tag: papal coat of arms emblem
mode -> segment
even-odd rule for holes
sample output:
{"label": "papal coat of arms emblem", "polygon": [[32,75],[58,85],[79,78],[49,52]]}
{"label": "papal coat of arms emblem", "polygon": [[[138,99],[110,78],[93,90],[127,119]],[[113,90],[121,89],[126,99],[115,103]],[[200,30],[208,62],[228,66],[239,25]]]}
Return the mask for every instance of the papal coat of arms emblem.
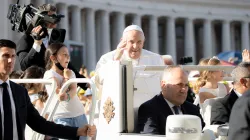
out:
{"label": "papal coat of arms emblem", "polygon": [[109,124],[111,120],[115,115],[115,113],[113,112],[115,109],[116,108],[112,105],[114,104],[110,97],[108,97],[104,104],[103,108],[104,110],[104,114],[103,112],[104,117],[106,120],[108,124]]}

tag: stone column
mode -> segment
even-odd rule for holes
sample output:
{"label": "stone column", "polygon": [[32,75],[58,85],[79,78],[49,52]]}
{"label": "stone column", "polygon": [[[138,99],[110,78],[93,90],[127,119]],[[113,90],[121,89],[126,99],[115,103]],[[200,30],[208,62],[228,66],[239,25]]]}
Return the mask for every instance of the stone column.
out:
{"label": "stone column", "polygon": [[230,35],[230,21],[226,20],[224,20],[222,24],[222,52],[226,51],[230,51],[231,50],[230,37],[231,33]]}
{"label": "stone column", "polygon": [[81,11],[79,7],[75,6],[73,6],[72,9],[72,13],[71,15],[73,23],[72,21],[71,24],[72,22],[71,27],[71,34],[72,40],[76,41],[81,42],[81,33],[82,29],[81,28]]}
{"label": "stone column", "polygon": [[101,57],[102,53],[102,49],[103,51],[102,47],[103,47],[101,42],[103,35],[102,37],[102,32],[101,25],[102,27],[101,18],[101,11],[96,11],[95,14],[95,24],[96,22],[95,26],[95,30],[96,36],[95,35],[96,39],[95,41],[96,43],[96,49],[97,47],[96,54],[96,58],[97,60]]}
{"label": "stone column", "polygon": [[86,14],[84,9],[82,9],[81,12],[80,16],[81,14],[81,20],[80,18],[81,22],[81,28],[82,26],[81,30],[82,28],[81,32],[82,36],[81,35],[82,39],[81,39],[84,44],[86,41]]}
{"label": "stone column", "polygon": [[68,6],[64,4],[58,4],[58,13],[65,15],[65,18],[62,18],[61,21],[60,21],[58,26],[60,26],[58,27],[66,30],[65,40],[69,40],[69,27],[68,27],[69,25],[68,16],[69,18],[68,13]]}
{"label": "stone column", "polygon": [[86,9],[86,57],[85,57],[87,60],[87,64],[86,64],[88,68],[88,69],[92,70],[90,69],[95,69],[96,61],[97,63],[96,58],[96,47],[95,38],[96,40],[95,33],[95,11],[92,9]]}
{"label": "stone column", "polygon": [[137,14],[134,14],[132,17],[132,24],[137,25],[141,27],[141,16]]}
{"label": "stone column", "polygon": [[206,19],[204,20],[203,29],[203,45],[204,43],[203,47],[204,46],[203,50],[203,54],[205,58],[209,58],[213,56],[212,49],[213,45],[212,47],[212,28],[211,21],[210,19]]}
{"label": "stone column", "polygon": [[167,38],[166,37],[167,42],[166,44],[167,46],[166,45],[167,50],[167,54],[171,55],[173,58],[174,63],[176,63],[176,58],[177,60],[176,55],[176,35],[175,18],[173,17],[168,17],[167,20],[166,25],[167,23],[166,28],[167,26],[166,30],[166,34]]}
{"label": "stone column", "polygon": [[187,18],[185,21],[185,49],[184,53],[185,51],[185,56],[188,56],[193,57],[193,63],[196,63],[196,55],[194,40],[195,42],[194,37],[194,26],[193,19]]}
{"label": "stone column", "polygon": [[112,37],[112,46],[115,50],[117,46],[120,41],[121,38],[123,34],[123,30],[125,29],[125,17],[124,13],[123,13],[117,12],[119,13],[115,13],[114,18],[112,22],[113,22]]}
{"label": "stone column", "polygon": [[[125,28],[125,14],[123,13],[117,13],[117,32],[118,36],[121,35],[122,35],[123,31]],[[118,38],[118,42],[120,39],[121,38]]]}
{"label": "stone column", "polygon": [[[0,23],[0,28],[1,32],[0,34],[0,38],[6,38],[10,39],[14,41],[15,39],[12,35],[14,31],[11,30],[12,27],[10,23],[10,20],[6,18],[6,17],[8,13],[9,5],[13,3],[12,2],[8,0],[3,0],[5,1],[1,1],[0,9],[2,9],[1,13],[0,11],[0,16],[5,18],[4,19],[4,21],[3,19]],[[16,40],[16,41],[20,39],[20,38]],[[19,32],[18,34],[20,34]]]}
{"label": "stone column", "polygon": [[230,31],[231,35],[230,36],[230,42],[231,40],[230,45],[231,43],[231,49],[234,50],[236,49],[236,45],[235,34],[235,24],[233,23],[231,23],[230,27]]}
{"label": "stone column", "polygon": [[248,49],[249,50],[250,49],[249,44],[249,22],[245,21],[243,21],[241,27],[241,37],[242,45],[241,49],[243,50],[244,49]]}
{"label": "stone column", "polygon": [[212,49],[213,53],[211,54],[215,55],[219,54],[217,52],[218,48],[217,50],[218,46],[218,40],[220,40],[216,37],[216,33],[215,28],[213,23],[211,23],[211,26],[212,30],[211,28],[212,36]]}
{"label": "stone column", "polygon": [[155,53],[159,53],[159,44],[158,29],[158,17],[153,15],[149,17],[149,47],[150,51],[154,52]]}
{"label": "stone column", "polygon": [[109,12],[107,11],[101,11],[101,15],[100,13],[101,19],[101,54],[104,54],[110,51],[111,51],[110,40],[110,26],[109,19],[110,15],[109,17]]}

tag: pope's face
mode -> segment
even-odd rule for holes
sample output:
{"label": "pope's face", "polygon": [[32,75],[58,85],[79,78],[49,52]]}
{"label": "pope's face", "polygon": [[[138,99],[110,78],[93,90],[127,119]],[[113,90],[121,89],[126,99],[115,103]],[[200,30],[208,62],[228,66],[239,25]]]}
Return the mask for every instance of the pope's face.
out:
{"label": "pope's face", "polygon": [[124,37],[125,37],[127,43],[126,46],[126,50],[128,54],[128,56],[132,59],[137,59],[141,56],[141,52],[144,44],[144,37],[143,33],[139,32],[141,31],[131,30],[126,33]]}

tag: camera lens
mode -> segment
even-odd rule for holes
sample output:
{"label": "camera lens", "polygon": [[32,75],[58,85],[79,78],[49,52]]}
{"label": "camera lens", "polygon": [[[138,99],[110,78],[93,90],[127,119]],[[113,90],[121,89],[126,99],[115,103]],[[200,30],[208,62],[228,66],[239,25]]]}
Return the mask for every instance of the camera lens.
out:
{"label": "camera lens", "polygon": [[53,29],[51,32],[49,43],[63,43],[65,38],[66,30],[64,29]]}
{"label": "camera lens", "polygon": [[54,29],[52,32],[50,38],[51,36],[51,40],[55,41],[59,39],[61,35],[59,31]]}

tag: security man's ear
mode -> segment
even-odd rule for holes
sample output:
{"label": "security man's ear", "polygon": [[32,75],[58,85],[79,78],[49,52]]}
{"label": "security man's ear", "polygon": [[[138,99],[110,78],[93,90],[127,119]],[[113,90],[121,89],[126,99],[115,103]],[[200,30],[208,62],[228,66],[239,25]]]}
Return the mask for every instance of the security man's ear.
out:
{"label": "security man's ear", "polygon": [[241,84],[245,86],[247,81],[246,80],[245,78],[241,78],[240,81]]}

